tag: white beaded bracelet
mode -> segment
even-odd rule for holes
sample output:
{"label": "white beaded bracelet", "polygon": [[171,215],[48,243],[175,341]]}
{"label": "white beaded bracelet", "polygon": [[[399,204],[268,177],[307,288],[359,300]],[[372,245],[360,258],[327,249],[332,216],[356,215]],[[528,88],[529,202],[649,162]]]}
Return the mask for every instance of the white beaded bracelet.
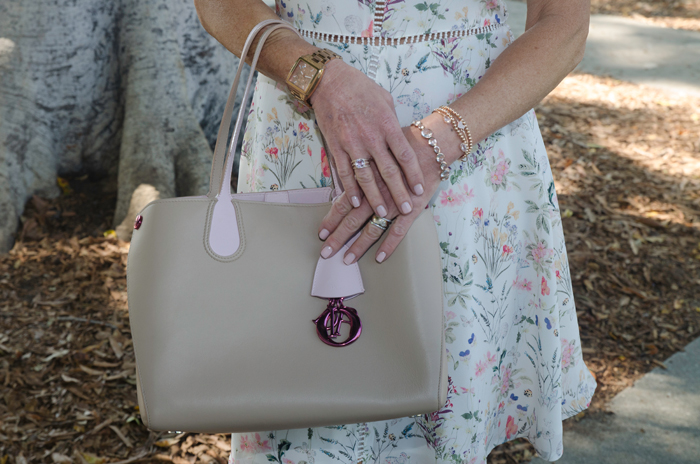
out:
{"label": "white beaded bracelet", "polygon": [[440,177],[441,180],[446,180],[449,178],[450,168],[445,161],[445,155],[441,151],[437,144],[437,140],[433,136],[433,132],[429,129],[425,127],[421,121],[415,120],[410,124],[419,128],[421,136],[428,139],[428,143],[433,149],[436,154],[436,160],[439,164],[441,172]]}

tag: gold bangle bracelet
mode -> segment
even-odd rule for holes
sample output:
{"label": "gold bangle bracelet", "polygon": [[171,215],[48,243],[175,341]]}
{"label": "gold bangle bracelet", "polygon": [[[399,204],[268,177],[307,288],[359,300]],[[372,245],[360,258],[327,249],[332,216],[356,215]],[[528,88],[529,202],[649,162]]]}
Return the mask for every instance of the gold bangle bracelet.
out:
{"label": "gold bangle bracelet", "polygon": [[473,139],[470,131],[463,119],[455,110],[450,107],[445,105],[446,106],[441,106],[433,110],[433,112],[437,112],[442,115],[445,122],[452,125],[455,130],[462,141],[460,148],[463,154],[460,158],[462,161],[466,161],[466,157],[473,150]]}

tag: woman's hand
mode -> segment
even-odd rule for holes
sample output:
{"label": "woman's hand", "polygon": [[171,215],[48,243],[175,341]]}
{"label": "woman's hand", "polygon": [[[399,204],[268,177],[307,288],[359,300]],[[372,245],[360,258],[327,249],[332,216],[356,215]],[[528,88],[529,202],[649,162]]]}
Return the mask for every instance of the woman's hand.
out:
{"label": "woman's hand", "polygon": [[[389,92],[379,86],[360,71],[340,60],[331,60],[327,64],[319,86],[313,94],[310,101],[315,113],[318,125],[334,158],[338,174],[345,190],[346,203],[360,209],[363,200],[362,191],[372,209],[381,217],[386,217],[390,214],[410,214],[413,210],[412,190],[414,196],[421,197],[425,190],[425,182],[422,170],[414,150],[406,138],[396,116],[393,100]],[[369,158],[376,169],[362,168],[354,170],[350,162],[361,158]],[[386,190],[383,195],[379,188],[383,181]],[[394,210],[389,209],[389,202],[399,206]]]}
{"label": "woman's hand", "polygon": [[[433,150],[415,126],[402,127],[403,133],[417,155],[417,159],[425,181],[425,194],[420,196],[412,195],[413,208],[409,214],[399,216],[399,209],[392,199],[387,186],[379,180],[378,187],[387,205],[389,218],[397,217],[386,232],[386,238],[378,249],[375,258],[380,264],[391,255],[406,234],[415,219],[426,207],[440,184],[440,169]],[[384,233],[381,229],[367,222],[373,215],[372,209],[366,201],[362,201],[360,207],[353,208],[346,191],[337,198],[331,209],[322,222],[318,236],[325,241],[321,253],[324,258],[332,257],[364,224],[363,232],[346,253],[344,259],[345,264],[352,264],[368,250]],[[461,155],[458,148],[461,141],[448,124],[442,121],[440,115],[434,113],[422,120],[426,126],[432,130],[449,165]]]}

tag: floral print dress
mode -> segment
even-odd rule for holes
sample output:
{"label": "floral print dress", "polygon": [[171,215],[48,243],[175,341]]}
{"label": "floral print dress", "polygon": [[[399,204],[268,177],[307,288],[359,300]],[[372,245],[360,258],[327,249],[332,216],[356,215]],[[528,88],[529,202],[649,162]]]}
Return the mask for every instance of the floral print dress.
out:
{"label": "floral print dress", "polygon": [[[449,369],[448,403],[430,415],[375,422],[304,429],[233,434],[231,464],[355,464],[376,463],[407,464],[485,463],[488,454],[498,444],[524,436],[544,459],[557,460],[562,454],[562,420],[587,408],[597,384],[583,361],[572,286],[554,181],[534,111],[530,111],[480,142],[466,161],[453,163],[450,179],[444,181],[430,203],[439,237],[443,263],[445,332]],[[292,23],[310,43],[333,50],[393,95],[399,121],[403,127],[430,114],[433,108],[451,103],[475,85],[493,61],[513,41],[503,0],[276,0],[276,14]],[[239,192],[327,186],[332,182],[328,159],[313,112],[300,108],[282,86],[260,74],[257,81],[244,136],[239,176]],[[381,38],[378,46],[369,42],[369,38]]]}

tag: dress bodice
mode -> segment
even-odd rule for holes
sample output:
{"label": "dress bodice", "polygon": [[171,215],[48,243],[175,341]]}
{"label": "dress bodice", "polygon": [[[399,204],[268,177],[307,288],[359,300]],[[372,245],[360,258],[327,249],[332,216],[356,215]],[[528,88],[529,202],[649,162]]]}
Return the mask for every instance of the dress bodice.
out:
{"label": "dress bodice", "polygon": [[276,11],[279,16],[294,24],[297,29],[319,33],[346,35],[352,37],[373,37],[396,38],[451,31],[460,31],[499,25],[507,19],[505,0],[313,0],[276,0]]}

